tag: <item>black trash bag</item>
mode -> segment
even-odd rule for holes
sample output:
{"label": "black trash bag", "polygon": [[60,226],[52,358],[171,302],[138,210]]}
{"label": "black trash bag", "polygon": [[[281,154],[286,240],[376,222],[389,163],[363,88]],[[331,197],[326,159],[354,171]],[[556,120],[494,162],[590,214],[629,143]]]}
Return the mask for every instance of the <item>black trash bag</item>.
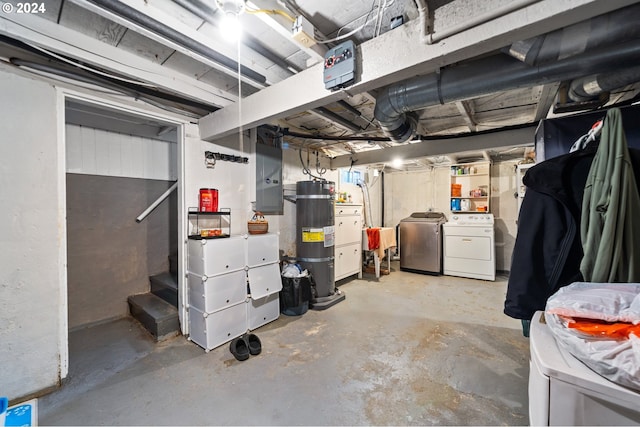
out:
{"label": "black trash bag", "polygon": [[309,276],[304,276],[294,278],[282,277],[282,289],[279,296],[280,302],[280,310],[282,314],[293,316],[302,315],[307,311],[312,297],[311,280]]}

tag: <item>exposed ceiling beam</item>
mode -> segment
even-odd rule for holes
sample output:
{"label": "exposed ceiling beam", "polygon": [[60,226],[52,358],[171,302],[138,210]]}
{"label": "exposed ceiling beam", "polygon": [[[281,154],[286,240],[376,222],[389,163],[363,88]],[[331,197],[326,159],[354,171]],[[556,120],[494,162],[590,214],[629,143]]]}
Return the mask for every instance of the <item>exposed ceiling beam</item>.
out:
{"label": "exposed ceiling beam", "polygon": [[475,112],[472,104],[473,100],[465,100],[461,101],[456,101],[455,104],[458,110],[462,116],[471,132],[475,132],[477,128],[477,125],[474,120],[474,114]]}
{"label": "exposed ceiling beam", "polygon": [[455,154],[465,152],[519,146],[534,145],[535,131],[536,127],[532,126],[524,128],[459,137],[440,140],[429,140],[411,144],[406,144],[379,150],[372,150],[355,154],[344,155],[333,158],[330,163],[332,169],[350,166],[353,158],[355,165],[359,166],[371,164],[388,162],[395,158],[410,159],[433,156],[450,156],[454,158]]}
{"label": "exposed ceiling beam", "polygon": [[[282,22],[283,19],[276,16],[260,13],[255,16],[262,21],[286,40],[290,42],[313,58],[315,62],[324,62],[324,54],[327,50],[321,45],[317,45],[311,48],[304,45],[292,37],[292,24],[288,22]],[[246,5],[254,9],[279,9],[280,5],[266,4],[264,0],[260,0],[259,5],[250,1],[246,1]]]}
{"label": "exposed ceiling beam", "polygon": [[537,104],[535,110],[534,121],[537,122],[547,117],[556,97],[557,92],[560,85],[560,81],[555,83],[547,84],[542,86]]}
{"label": "exposed ceiling beam", "polygon": [[[347,89],[333,92],[325,89],[322,76],[324,64],[318,64],[242,100],[241,114],[239,105],[233,105],[210,114],[199,121],[201,135],[204,140],[213,140],[236,132],[241,125],[246,128],[268,123],[280,117],[315,108],[345,98],[351,94],[357,94],[397,82],[416,75],[429,73],[449,64],[471,58],[503,47],[517,40],[525,39],[567,26],[636,2],[631,0],[567,0],[562,2],[555,0],[543,0],[522,9],[460,33],[434,45],[421,44],[420,20],[415,20],[360,45],[356,50],[358,67],[356,83]],[[411,55],[406,55],[406,49],[399,49],[398,45],[411,47]]]}
{"label": "exposed ceiling beam", "polygon": [[[279,76],[255,63],[242,58],[238,59],[238,50],[230,44],[221,43],[219,39],[214,39],[187,25],[154,6],[152,2],[147,2],[143,0],[117,0],[121,3],[185,36],[190,39],[231,59],[239,62],[244,66],[249,68],[266,77],[268,85],[282,80]],[[225,74],[237,78],[238,72],[222,65],[208,57],[197,53],[185,46],[147,29],[138,23],[122,17],[87,0],[68,0],[90,11],[119,24],[155,41],[207,65]],[[244,83],[260,89],[266,86],[242,75],[241,79]]]}
{"label": "exposed ceiling beam", "polygon": [[183,96],[219,107],[223,107],[234,103],[237,99],[237,95],[226,92],[191,77],[163,67],[157,64],[133,54],[47,20],[33,14],[0,14],[0,34],[74,58],[86,64],[92,64],[129,78],[146,82],[173,93],[178,93]]}

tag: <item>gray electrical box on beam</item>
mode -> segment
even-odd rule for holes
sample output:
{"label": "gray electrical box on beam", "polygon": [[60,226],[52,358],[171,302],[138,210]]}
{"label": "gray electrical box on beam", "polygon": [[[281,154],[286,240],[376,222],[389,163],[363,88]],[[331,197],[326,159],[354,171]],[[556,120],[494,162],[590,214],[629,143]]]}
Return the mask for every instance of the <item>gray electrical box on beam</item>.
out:
{"label": "gray electrical box on beam", "polygon": [[326,89],[339,89],[351,85],[355,79],[355,44],[351,41],[347,41],[327,51],[324,58],[324,71],[323,76]]}

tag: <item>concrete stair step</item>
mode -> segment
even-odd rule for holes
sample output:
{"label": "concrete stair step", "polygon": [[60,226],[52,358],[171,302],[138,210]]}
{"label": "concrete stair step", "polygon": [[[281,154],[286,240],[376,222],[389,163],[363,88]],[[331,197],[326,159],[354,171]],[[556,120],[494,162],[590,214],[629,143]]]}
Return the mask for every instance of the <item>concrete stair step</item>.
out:
{"label": "concrete stair step", "polygon": [[141,323],[154,337],[158,341],[162,341],[177,335],[180,333],[179,317],[177,308],[159,297],[151,293],[133,295],[128,297],[128,302],[131,315]]}
{"label": "concrete stair step", "polygon": [[150,277],[151,293],[161,298],[175,307],[178,307],[178,288],[177,275],[168,272],[164,272]]}

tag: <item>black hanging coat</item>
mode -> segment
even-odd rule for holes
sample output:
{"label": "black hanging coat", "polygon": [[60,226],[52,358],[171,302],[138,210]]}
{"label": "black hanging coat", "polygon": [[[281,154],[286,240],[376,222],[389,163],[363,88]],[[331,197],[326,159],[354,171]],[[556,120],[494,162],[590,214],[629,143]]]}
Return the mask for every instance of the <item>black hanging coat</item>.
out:
{"label": "black hanging coat", "polygon": [[[597,146],[593,144],[586,149],[549,159],[530,168],[524,178],[527,190],[521,206],[518,222],[518,231],[514,248],[504,308],[504,313],[513,318],[530,320],[536,310],[544,310],[547,299],[561,287],[582,279],[580,265],[583,255],[580,233],[580,224],[583,194],[588,174]],[[639,176],[640,166],[640,151],[630,149],[636,182],[640,182]]]}

